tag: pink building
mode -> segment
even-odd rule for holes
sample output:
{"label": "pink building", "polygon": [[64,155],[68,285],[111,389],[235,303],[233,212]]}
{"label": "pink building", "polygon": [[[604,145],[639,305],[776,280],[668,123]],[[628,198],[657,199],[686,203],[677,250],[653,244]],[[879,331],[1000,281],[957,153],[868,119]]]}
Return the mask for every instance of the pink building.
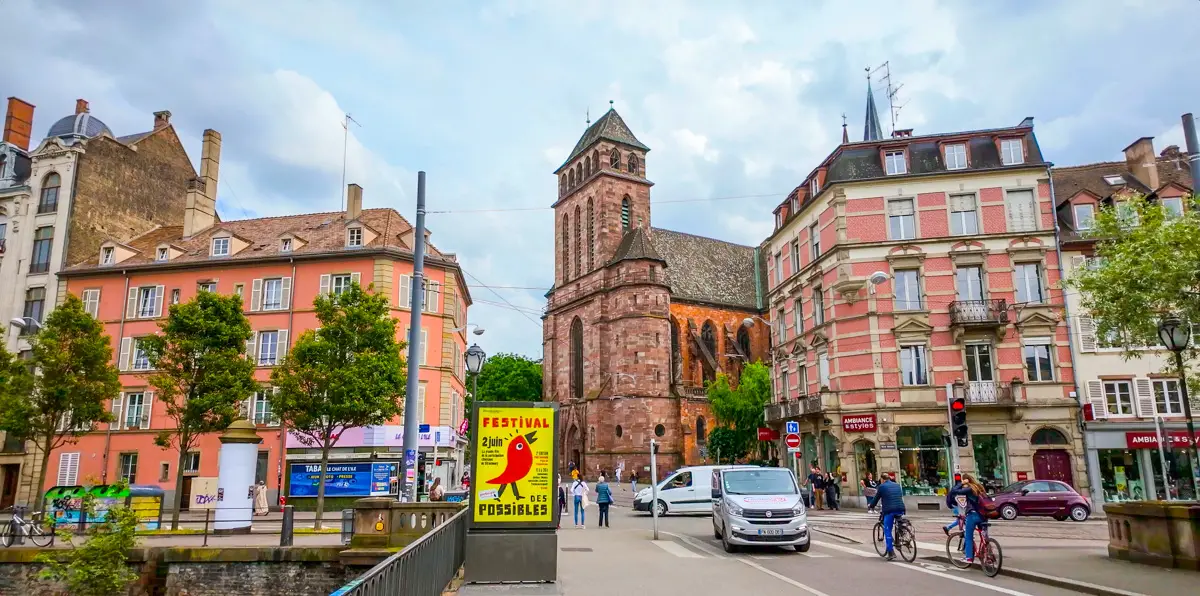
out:
{"label": "pink building", "polygon": [[[413,227],[394,209],[362,209],[362,188],[349,186],[346,211],[221,222],[215,214],[216,162],[219,156],[219,136],[206,134],[201,176],[189,189],[183,225],[161,227],[125,243],[105,242],[93,260],[64,270],[59,276],[67,291],[80,297],[113,339],[113,354],[124,390],[111,406],[117,419],[52,454],[46,485],[72,485],[125,479],[134,484],[157,485],[173,495],[178,453],[154,446],[154,436],[172,425],[144,378],[150,366],[138,344],[139,338],[155,333],[170,304],[192,299],[200,291],[242,295],[254,335],[246,350],[258,365],[254,376],[265,384],[295,337],[318,324],[311,304],[319,293],[339,292],[356,281],[390,297],[399,340],[407,339],[412,266]],[[427,243],[425,309],[422,325],[419,407],[423,424],[456,428],[463,416],[465,331],[470,297],[456,258]],[[285,464],[320,460],[303,448],[291,449],[261,392],[246,396],[245,415],[258,426],[261,438],[257,478],[266,482],[273,495],[288,484]],[[186,461],[184,491],[191,491],[189,478],[217,476],[218,437],[205,435]],[[338,443],[333,458],[340,464],[400,461],[400,449],[362,453],[365,443],[360,433]],[[460,473],[463,441],[455,435],[453,445],[443,445],[444,469],[428,471],[447,475]]]}
{"label": "pink building", "polygon": [[1063,299],[1048,170],[1033,133],[1032,118],[1014,127],[922,136],[900,129],[890,139],[869,131],[867,141],[840,144],[776,210],[776,229],[766,242],[770,317],[774,326],[776,402],[767,408],[768,424],[786,433],[789,421],[797,423],[802,442],[792,461],[803,473],[814,462],[845,475],[845,493],[856,496],[865,474],[895,473],[908,495],[935,503],[952,482],[954,467],[946,401],[948,385],[968,399],[969,446],[957,449],[960,470],[975,473],[992,487],[1029,478],[1055,478],[1086,488],[1068,330],[1063,318]]}

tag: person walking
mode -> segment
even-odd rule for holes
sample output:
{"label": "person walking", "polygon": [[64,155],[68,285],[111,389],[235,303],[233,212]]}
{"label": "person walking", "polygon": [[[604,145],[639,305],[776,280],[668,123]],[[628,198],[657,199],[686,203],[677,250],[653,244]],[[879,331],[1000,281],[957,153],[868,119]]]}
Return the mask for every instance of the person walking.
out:
{"label": "person walking", "polygon": [[836,511],[840,510],[840,492],[841,488],[840,483],[841,479],[839,473],[835,472],[826,473],[824,481],[825,485],[826,502],[830,509]]}
{"label": "person walking", "polygon": [[813,507],[819,510],[823,510],[824,478],[819,466],[814,463],[808,476],[808,480],[813,492]]}
{"label": "person walking", "polygon": [[638,475],[636,469],[631,469],[630,474],[631,490],[636,496],[637,490]]}
{"label": "person walking", "polygon": [[561,473],[557,475],[557,496],[559,511],[557,529],[561,529],[561,519],[568,511],[566,487],[563,485]]}
{"label": "person walking", "polygon": [[882,507],[882,516],[883,530],[885,537],[885,557],[889,562],[895,559],[893,548],[894,537],[893,533],[895,518],[905,515],[906,510],[903,499],[903,489],[890,476],[886,476],[883,483],[879,486],[874,497],[868,502],[868,507],[873,509],[877,506]]}
{"label": "person walking", "polygon": [[445,490],[441,485],[441,478],[437,476],[434,480],[429,490],[429,497],[430,501],[443,501],[444,499]]}
{"label": "person walking", "polygon": [[571,492],[572,491],[574,507],[573,516],[576,528],[583,529],[585,522],[585,515],[586,501],[589,490],[585,481],[580,475],[573,480]]}
{"label": "person walking", "polygon": [[599,512],[599,516],[598,527],[609,528],[609,508],[613,501],[609,484],[606,482],[606,478],[602,473],[597,480],[596,491],[597,496],[596,501]]}
{"label": "person walking", "polygon": [[254,516],[267,516],[269,511],[267,496],[267,489],[264,481],[259,481],[254,488]]}
{"label": "person walking", "polygon": [[[868,501],[875,496],[879,483],[878,481],[874,479],[873,473],[868,471],[865,478],[859,482],[862,489],[862,494]],[[868,505],[868,513],[875,513],[874,507]]]}

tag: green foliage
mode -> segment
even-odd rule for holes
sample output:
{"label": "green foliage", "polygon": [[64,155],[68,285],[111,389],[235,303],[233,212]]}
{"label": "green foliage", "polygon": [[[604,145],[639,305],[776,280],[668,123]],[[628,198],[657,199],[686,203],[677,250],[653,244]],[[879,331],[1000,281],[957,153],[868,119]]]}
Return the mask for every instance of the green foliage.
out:
{"label": "green foliage", "polygon": [[405,343],[396,341],[396,322],[390,316],[388,296],[365,291],[356,283],[339,295],[318,296],[314,302],[320,328],[304,332],[272,374],[272,383],[278,390],[267,397],[273,411],[304,444],[322,448],[321,480],[318,486],[317,525],[319,529],[324,503],[325,474],[329,452],[345,429],[383,424],[401,413],[406,380],[405,363],[401,351]]}
{"label": "green foliage", "polygon": [[[68,594],[84,596],[109,596],[126,593],[130,583],[136,580],[138,576],[127,564],[128,551],[137,546],[136,530],[139,522],[135,512],[123,505],[109,508],[103,522],[90,525],[87,531],[87,539],[81,546],[74,543],[75,535],[69,530],[61,530],[58,534],[58,539],[72,547],[66,550],[57,550],[40,554],[35,561],[45,565],[40,574],[41,578],[65,583]],[[83,498],[82,507],[84,516],[94,514],[95,498],[89,494]]]}
{"label": "green foliage", "polygon": [[[259,387],[253,378],[254,363],[245,356],[246,343],[251,337],[251,327],[242,310],[242,299],[236,295],[224,296],[211,292],[200,292],[190,302],[171,305],[167,319],[159,323],[161,333],[141,339],[153,372],[146,379],[155,390],[155,399],[174,424],[174,428],[162,431],[154,440],[161,448],[178,448],[177,471],[183,469],[185,454],[193,448],[200,435],[226,429],[238,415],[237,406]],[[183,475],[177,472],[172,529],[178,529],[178,513],[182,490]]]}
{"label": "green foliage", "polygon": [[724,427],[717,427],[710,431],[707,440],[707,447],[709,458],[715,460],[719,457],[721,462],[729,463],[745,457],[749,452],[754,436],[742,431]]}
{"label": "green foliage", "polygon": [[[515,401],[538,402],[542,400],[542,363],[517,354],[503,353],[488,357],[478,374],[478,388],[479,396],[469,395],[466,401],[466,412],[470,414],[474,400],[485,401]],[[472,379],[468,379],[467,388],[473,389]]]}
{"label": "green foliage", "polygon": [[708,451],[715,456],[717,446],[721,446],[721,458],[731,457],[735,459],[743,457],[752,450],[757,440],[757,429],[765,425],[764,406],[770,401],[771,393],[770,370],[761,361],[746,365],[736,389],[731,387],[727,375],[718,374],[717,379],[708,385],[707,394],[712,411],[721,428],[713,428],[708,439]]}
{"label": "green foliage", "polygon": [[[57,448],[74,441],[91,430],[95,424],[112,421],[106,403],[120,393],[117,371],[113,365],[110,338],[104,334],[102,325],[86,311],[78,297],[69,294],[65,301],[49,314],[41,330],[31,338],[32,362],[16,362],[6,354],[0,355],[0,380],[0,428],[20,438],[33,441],[41,452],[43,461],[38,487],[43,487],[49,454]],[[38,371],[38,375],[30,376],[25,364],[30,364]]]}

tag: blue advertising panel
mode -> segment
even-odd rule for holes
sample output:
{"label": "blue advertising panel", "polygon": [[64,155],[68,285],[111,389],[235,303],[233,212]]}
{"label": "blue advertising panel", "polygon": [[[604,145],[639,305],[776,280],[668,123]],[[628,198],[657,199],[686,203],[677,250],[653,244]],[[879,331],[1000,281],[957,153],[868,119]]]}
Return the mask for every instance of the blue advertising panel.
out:
{"label": "blue advertising panel", "polygon": [[[329,463],[326,470],[325,497],[353,497],[382,496],[393,494],[391,487],[391,479],[398,476],[398,464],[394,462],[369,462],[365,463]],[[289,496],[298,497],[317,497],[320,474],[320,464],[306,464],[292,463],[291,467],[289,487]]]}

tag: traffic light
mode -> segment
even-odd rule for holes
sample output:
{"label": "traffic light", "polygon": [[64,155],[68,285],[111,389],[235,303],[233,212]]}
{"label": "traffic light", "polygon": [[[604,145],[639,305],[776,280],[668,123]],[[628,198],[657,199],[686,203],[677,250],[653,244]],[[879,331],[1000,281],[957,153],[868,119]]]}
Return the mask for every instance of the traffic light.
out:
{"label": "traffic light", "polygon": [[966,404],[965,396],[956,395],[951,398],[949,406],[950,412],[950,419],[952,435],[955,439],[958,446],[964,448],[969,445],[969,430],[967,425]]}

